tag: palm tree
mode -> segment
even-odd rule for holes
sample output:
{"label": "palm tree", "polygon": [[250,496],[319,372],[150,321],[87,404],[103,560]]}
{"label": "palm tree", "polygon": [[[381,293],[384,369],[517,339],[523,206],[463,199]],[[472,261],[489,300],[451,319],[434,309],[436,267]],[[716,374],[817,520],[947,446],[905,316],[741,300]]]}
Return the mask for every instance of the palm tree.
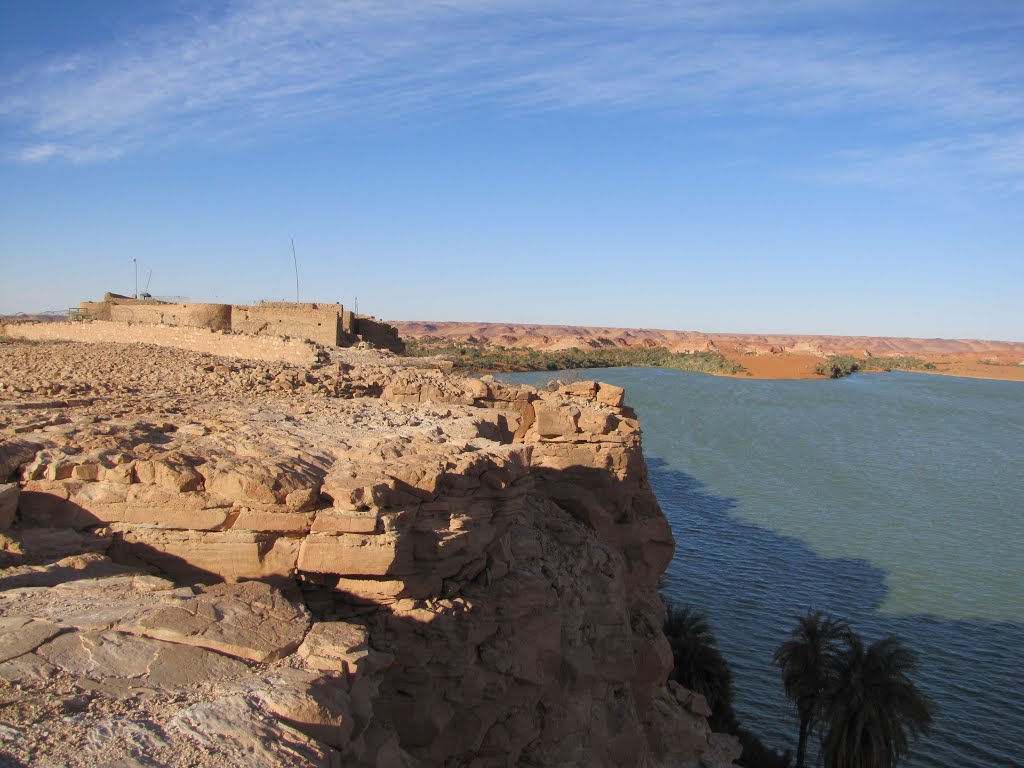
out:
{"label": "palm tree", "polygon": [[852,632],[844,621],[833,618],[822,612],[809,610],[805,616],[797,618],[797,625],[791,633],[791,638],[781,644],[774,654],[773,661],[781,670],[786,694],[796,707],[799,719],[799,736],[795,768],[803,768],[808,740],[819,720],[823,694],[836,673],[843,642]]}
{"label": "palm tree", "polygon": [[674,665],[669,677],[687,688],[704,696],[712,712],[710,723],[714,730],[734,733],[738,725],[732,704],[733,696],[731,669],[719,650],[704,613],[690,606],[676,606],[668,603],[664,629],[672,650]]}
{"label": "palm tree", "polygon": [[822,757],[827,768],[893,768],[909,751],[908,734],[915,739],[930,728],[934,707],[907,676],[916,666],[916,654],[902,644],[902,639],[896,636],[885,637],[866,648],[858,635],[850,633],[835,677],[822,697],[825,732],[822,742]]}

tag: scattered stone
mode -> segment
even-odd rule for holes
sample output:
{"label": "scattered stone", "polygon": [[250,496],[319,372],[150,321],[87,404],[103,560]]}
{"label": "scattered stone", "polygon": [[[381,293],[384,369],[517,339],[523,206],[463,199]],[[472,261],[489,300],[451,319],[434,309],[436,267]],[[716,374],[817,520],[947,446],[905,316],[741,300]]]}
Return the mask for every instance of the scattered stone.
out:
{"label": "scattered stone", "polygon": [[364,626],[342,622],[318,622],[313,624],[304,641],[298,649],[298,654],[305,662],[306,666],[315,669],[354,673],[356,665],[369,655],[369,630]]}

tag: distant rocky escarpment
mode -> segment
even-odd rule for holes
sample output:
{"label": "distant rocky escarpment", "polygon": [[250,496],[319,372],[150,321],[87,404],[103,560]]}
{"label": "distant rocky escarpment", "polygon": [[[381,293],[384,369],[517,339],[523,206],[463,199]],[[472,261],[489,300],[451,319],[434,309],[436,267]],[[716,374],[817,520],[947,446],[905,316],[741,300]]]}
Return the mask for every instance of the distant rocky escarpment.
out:
{"label": "distant rocky escarpment", "polygon": [[726,766],[739,755],[735,739],[709,732],[704,699],[666,680],[672,658],[661,628],[664,608],[655,586],[675,550],[671,531],[648,485],[639,425],[619,388],[590,381],[539,389],[451,376],[441,364],[338,349],[312,366],[233,359],[140,344],[7,341],[0,344],[0,582],[0,753],[15,765],[405,766]]}
{"label": "distant rocky escarpment", "polygon": [[917,356],[931,360],[957,359],[969,361],[984,360],[1015,364],[1024,362],[1024,342],[820,335],[709,333],[689,331],[623,328],[490,323],[403,321],[391,321],[403,338],[422,339],[440,339],[463,342],[485,342],[504,346],[554,350],[577,347],[581,349],[611,347],[634,349],[663,347],[675,352],[718,350],[728,353],[760,355],[773,354],[850,355],[857,357]]}

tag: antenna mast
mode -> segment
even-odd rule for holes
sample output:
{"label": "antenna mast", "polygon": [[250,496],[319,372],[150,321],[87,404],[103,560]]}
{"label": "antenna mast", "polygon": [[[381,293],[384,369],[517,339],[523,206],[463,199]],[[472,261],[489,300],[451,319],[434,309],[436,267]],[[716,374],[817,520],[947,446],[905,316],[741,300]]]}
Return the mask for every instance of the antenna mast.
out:
{"label": "antenna mast", "polygon": [[294,238],[291,239],[291,244],[293,255],[293,260],[295,272],[296,290],[296,302],[299,303],[299,278],[297,264],[297,258],[295,250],[294,242]]}

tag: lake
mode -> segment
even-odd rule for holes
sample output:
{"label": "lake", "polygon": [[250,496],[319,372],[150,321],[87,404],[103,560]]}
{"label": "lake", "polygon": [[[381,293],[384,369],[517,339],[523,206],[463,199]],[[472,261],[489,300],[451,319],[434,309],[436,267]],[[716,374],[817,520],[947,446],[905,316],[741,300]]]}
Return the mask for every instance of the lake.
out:
{"label": "lake", "polygon": [[[675,533],[678,549],[664,579],[666,597],[704,609],[735,677],[737,713],[743,724],[772,746],[795,750],[796,722],[770,657],[808,606],[845,618],[868,640],[898,633],[920,657],[915,681],[938,706],[933,730],[912,749],[911,766],[1024,766],[1024,384],[908,373],[857,374],[841,380],[763,381],[716,377],[665,369],[621,368],[574,372],[568,375],[623,385],[644,429],[644,447],[654,490]],[[550,373],[501,376],[533,384],[552,378]]]}

